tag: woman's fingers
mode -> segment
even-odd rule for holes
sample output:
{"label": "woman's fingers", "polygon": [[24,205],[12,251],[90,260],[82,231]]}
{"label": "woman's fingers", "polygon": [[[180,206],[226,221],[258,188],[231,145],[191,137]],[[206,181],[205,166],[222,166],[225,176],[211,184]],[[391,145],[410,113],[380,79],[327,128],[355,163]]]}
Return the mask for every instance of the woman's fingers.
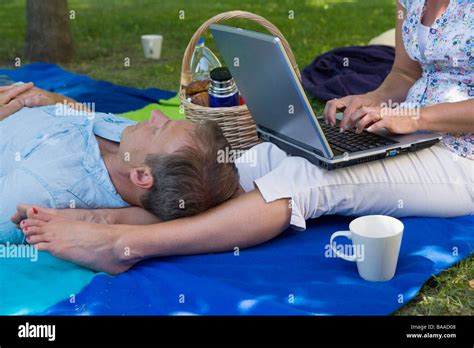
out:
{"label": "woman's fingers", "polygon": [[371,126],[367,128],[367,131],[372,132],[374,132],[378,130],[386,127],[387,118],[384,118],[380,120],[371,125]]}
{"label": "woman's fingers", "polygon": [[355,125],[358,121],[360,119],[366,115],[368,113],[369,109],[366,107],[361,107],[360,104],[358,108],[351,108],[351,113],[345,113],[343,119],[341,120],[340,127],[343,130],[347,130]]}
{"label": "woman's fingers", "polygon": [[18,85],[8,86],[12,88],[1,90],[0,93],[0,105],[4,105],[6,104],[17,96],[32,88],[33,88],[33,83],[29,82],[30,83],[26,83]]}
{"label": "woman's fingers", "polygon": [[334,126],[336,125],[336,114],[337,110],[346,109],[347,97],[343,97],[345,98],[338,99],[334,99],[327,102],[325,106],[324,113],[325,120],[331,125]]}
{"label": "woman's fingers", "polygon": [[356,129],[356,133],[360,133],[371,124],[376,122],[380,120],[382,118],[377,113],[373,112],[369,112],[359,120],[356,124],[357,128]]}
{"label": "woman's fingers", "polygon": [[352,116],[356,111],[360,110],[363,105],[361,100],[358,98],[354,98],[346,108],[343,114],[343,117],[341,121],[340,126],[343,130],[347,130],[348,129],[356,123],[352,121]]}

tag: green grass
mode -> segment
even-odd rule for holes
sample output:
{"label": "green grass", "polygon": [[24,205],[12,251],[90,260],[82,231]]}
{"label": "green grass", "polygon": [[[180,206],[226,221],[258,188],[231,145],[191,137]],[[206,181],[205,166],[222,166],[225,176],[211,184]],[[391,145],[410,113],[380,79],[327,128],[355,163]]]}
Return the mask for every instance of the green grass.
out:
{"label": "green grass", "polygon": [[[354,44],[365,44],[372,37],[393,26],[394,18],[394,1],[369,1],[351,2],[308,0],[279,1],[237,0],[216,1],[202,0],[189,1],[173,0],[69,0],[69,9],[75,11],[76,18],[71,22],[76,51],[76,60],[65,67],[74,71],[87,74],[96,79],[105,79],[119,84],[140,87],[159,87],[174,90],[178,89],[181,65],[184,49],[195,30],[208,18],[221,12],[236,9],[248,10],[266,17],[278,27],[291,43],[299,65],[304,67],[318,54],[338,46]],[[2,42],[0,46],[0,66],[12,66],[16,56],[22,58],[25,28],[24,1],[14,0],[0,2],[0,31]],[[157,62],[144,59],[139,36],[149,33],[164,34],[164,43],[161,60]],[[247,22],[234,21],[230,24],[237,24],[253,29],[259,28]],[[129,68],[123,66],[126,57],[130,58],[131,64]],[[184,10],[185,20],[179,19],[179,10]],[[294,11],[294,19],[288,19],[289,10]],[[209,44],[212,49],[214,44],[209,39]]]}
{"label": "green grass", "polygon": [[[276,1],[242,0],[190,0],[69,0],[69,9],[75,11],[75,19],[71,21],[76,53],[74,62],[63,66],[70,70],[119,84],[143,88],[154,87],[178,90],[182,56],[186,46],[193,33],[207,18],[224,11],[238,9],[250,11],[266,17],[280,29],[290,43],[300,67],[309,64],[315,56],[338,46],[366,44],[371,38],[394,26],[395,10],[395,0],[334,1],[314,0],[280,0]],[[415,299],[395,314],[400,315],[472,315],[474,310],[474,289],[469,288],[468,281],[474,278],[474,257],[471,257],[430,280]],[[22,58],[22,64],[29,63],[23,57],[25,26],[25,1],[17,0],[0,1],[0,67],[12,67],[16,57]],[[140,39],[141,34],[164,34],[162,57],[160,61],[146,60],[143,56]],[[239,21],[233,21],[229,23],[251,29],[259,29],[255,24]],[[124,67],[124,58],[130,58],[131,67]],[[179,10],[184,10],[185,20],[179,19]],[[317,101],[312,101],[320,110],[324,104]],[[288,19],[289,10],[294,12],[294,19]],[[207,44],[216,51],[211,39]]]}
{"label": "green grass", "polygon": [[469,287],[469,281],[474,279],[474,256],[471,256],[443,272],[438,276],[432,277],[423,287],[418,295],[406,306],[397,311],[394,315],[467,315],[471,316],[474,315],[474,288]]}

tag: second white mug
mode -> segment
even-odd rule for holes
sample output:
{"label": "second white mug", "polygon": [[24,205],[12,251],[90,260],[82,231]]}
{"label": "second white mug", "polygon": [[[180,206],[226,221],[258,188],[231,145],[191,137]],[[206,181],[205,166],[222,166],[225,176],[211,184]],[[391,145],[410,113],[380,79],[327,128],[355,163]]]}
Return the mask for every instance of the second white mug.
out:
{"label": "second white mug", "polygon": [[163,39],[162,35],[142,35],[141,37],[144,54],[146,58],[155,59],[160,59],[161,55],[162,43]]}

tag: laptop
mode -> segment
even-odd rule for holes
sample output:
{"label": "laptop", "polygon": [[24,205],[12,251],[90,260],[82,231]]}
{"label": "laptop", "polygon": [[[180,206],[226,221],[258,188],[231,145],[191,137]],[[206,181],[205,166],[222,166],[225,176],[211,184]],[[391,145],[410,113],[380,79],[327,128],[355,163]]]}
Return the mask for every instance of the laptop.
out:
{"label": "laptop", "polygon": [[210,28],[218,48],[238,87],[256,123],[258,136],[263,140],[272,142],[291,155],[303,157],[315,164],[329,170],[400,155],[432,146],[441,139],[441,135],[430,132],[418,132],[406,135],[391,134],[385,129],[373,133],[365,131],[359,134],[352,129],[340,134],[339,128],[326,125],[322,116],[316,116],[279,38],[266,34],[222,25],[212,24]]}

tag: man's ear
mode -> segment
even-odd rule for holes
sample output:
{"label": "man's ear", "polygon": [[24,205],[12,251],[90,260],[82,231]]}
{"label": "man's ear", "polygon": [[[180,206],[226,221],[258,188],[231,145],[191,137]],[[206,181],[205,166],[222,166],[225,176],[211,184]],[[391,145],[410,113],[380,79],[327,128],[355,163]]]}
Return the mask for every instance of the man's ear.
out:
{"label": "man's ear", "polygon": [[135,186],[145,189],[149,189],[153,186],[154,182],[154,179],[152,175],[151,170],[148,166],[144,166],[140,167],[132,168],[130,172],[130,179]]}

